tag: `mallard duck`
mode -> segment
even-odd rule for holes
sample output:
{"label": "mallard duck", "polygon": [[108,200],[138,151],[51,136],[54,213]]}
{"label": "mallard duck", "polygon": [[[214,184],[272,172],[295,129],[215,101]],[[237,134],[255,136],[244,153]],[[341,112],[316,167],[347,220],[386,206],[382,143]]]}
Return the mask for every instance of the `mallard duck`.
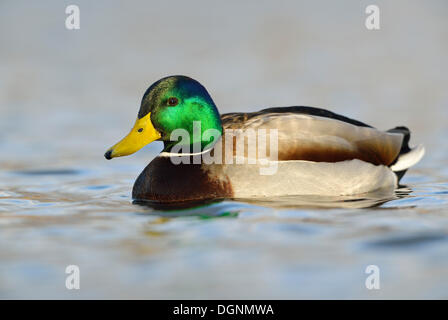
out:
{"label": "mallard duck", "polygon": [[[105,153],[106,159],[129,155],[154,141],[163,141],[164,149],[140,174],[134,184],[132,194],[133,199],[161,203],[170,203],[216,199],[267,197],[298,195],[318,195],[333,196],[362,194],[381,189],[394,190],[407,169],[423,158],[424,150],[422,144],[412,149],[409,146],[410,132],[406,127],[400,126],[387,131],[380,131],[362,122],[319,108],[301,106],[270,108],[250,113],[231,113],[220,115],[214,102],[204,86],[194,79],[181,75],[166,77],[155,82],[144,93],[137,119],[130,133]],[[251,141],[246,133],[251,130],[256,133],[257,141]],[[232,132],[229,138],[227,131]]]}

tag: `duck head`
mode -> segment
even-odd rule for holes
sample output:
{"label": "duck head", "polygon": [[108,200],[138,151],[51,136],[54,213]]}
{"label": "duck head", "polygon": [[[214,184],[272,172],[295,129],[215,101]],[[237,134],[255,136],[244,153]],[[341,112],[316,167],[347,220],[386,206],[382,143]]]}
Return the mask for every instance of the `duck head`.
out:
{"label": "duck head", "polygon": [[[143,95],[137,119],[130,133],[123,139],[106,151],[105,158],[109,160],[113,158],[132,154],[154,141],[164,141],[164,151],[168,151],[179,142],[172,139],[172,135],[176,129],[183,129],[190,137],[181,143],[192,145],[199,142],[202,149],[217,139],[203,133],[210,129],[215,129],[221,136],[222,130],[220,115],[212,99],[207,91],[197,80],[184,76],[170,76],[159,80],[150,86]],[[198,122],[200,131],[198,132]]]}

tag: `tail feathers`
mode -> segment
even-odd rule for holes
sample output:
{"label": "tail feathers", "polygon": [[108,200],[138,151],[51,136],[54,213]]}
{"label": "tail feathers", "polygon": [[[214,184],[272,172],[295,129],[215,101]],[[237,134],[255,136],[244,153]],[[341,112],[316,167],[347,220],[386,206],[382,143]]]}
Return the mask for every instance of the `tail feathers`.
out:
{"label": "tail feathers", "polygon": [[390,166],[391,170],[396,174],[399,181],[403,176],[409,168],[417,163],[421,160],[425,153],[425,149],[422,144],[416,147],[412,148],[409,147],[410,134],[410,130],[406,127],[400,126],[389,130],[386,132],[394,133],[398,133],[404,136],[400,152],[397,158]]}
{"label": "tail feathers", "polygon": [[422,158],[424,156],[425,150],[424,146],[420,144],[416,147],[405,153],[399,155],[395,163],[392,165],[390,167],[392,171],[396,172],[408,169],[409,168],[419,162]]}

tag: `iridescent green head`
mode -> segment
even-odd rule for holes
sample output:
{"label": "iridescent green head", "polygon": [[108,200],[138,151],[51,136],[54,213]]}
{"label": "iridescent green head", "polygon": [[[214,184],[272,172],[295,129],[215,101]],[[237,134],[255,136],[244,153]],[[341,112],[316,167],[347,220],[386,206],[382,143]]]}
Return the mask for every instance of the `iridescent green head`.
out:
{"label": "iridescent green head", "polygon": [[143,96],[136,123],[128,136],[108,150],[105,155],[107,159],[131,154],[153,141],[162,140],[165,146],[164,151],[170,150],[179,141],[172,141],[179,131],[188,133],[190,139],[181,141],[190,145],[200,143],[201,149],[215,142],[216,138],[203,133],[212,128],[221,135],[222,129],[220,115],[212,99],[205,88],[197,80],[184,76],[169,76],[154,83],[148,88]]}

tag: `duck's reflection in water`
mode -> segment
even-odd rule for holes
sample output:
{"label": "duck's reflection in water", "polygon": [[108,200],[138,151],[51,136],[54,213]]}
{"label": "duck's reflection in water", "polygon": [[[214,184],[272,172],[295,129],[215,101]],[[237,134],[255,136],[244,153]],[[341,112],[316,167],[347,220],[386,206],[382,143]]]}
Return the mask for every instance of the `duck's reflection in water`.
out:
{"label": "duck's reflection in water", "polygon": [[160,203],[149,201],[134,200],[133,204],[151,209],[143,214],[159,215],[168,217],[185,216],[216,217],[221,217],[226,216],[237,217],[242,205],[246,204],[274,208],[283,208],[287,209],[292,208],[352,208],[357,209],[378,207],[390,201],[408,197],[412,194],[412,189],[406,186],[401,186],[393,192],[381,190],[360,195],[344,196],[325,196],[309,195],[274,197],[268,197],[248,199],[227,199],[218,199],[203,201],[180,202],[174,203]]}
{"label": "duck's reflection in water", "polygon": [[132,204],[138,205],[149,210],[139,213],[142,214],[156,215],[167,218],[174,217],[196,216],[202,219],[224,217],[237,217],[239,213],[238,204],[230,201],[224,201],[224,199],[212,199],[214,200],[200,201],[191,201],[171,203],[160,203],[149,201],[134,200]]}
{"label": "duck's reflection in water", "polygon": [[405,186],[401,186],[393,192],[381,190],[359,195],[343,196],[320,196],[314,195],[292,196],[276,198],[250,199],[243,200],[244,202],[264,206],[275,208],[352,208],[357,209],[378,207],[390,201],[407,197],[412,193],[411,189]]}

